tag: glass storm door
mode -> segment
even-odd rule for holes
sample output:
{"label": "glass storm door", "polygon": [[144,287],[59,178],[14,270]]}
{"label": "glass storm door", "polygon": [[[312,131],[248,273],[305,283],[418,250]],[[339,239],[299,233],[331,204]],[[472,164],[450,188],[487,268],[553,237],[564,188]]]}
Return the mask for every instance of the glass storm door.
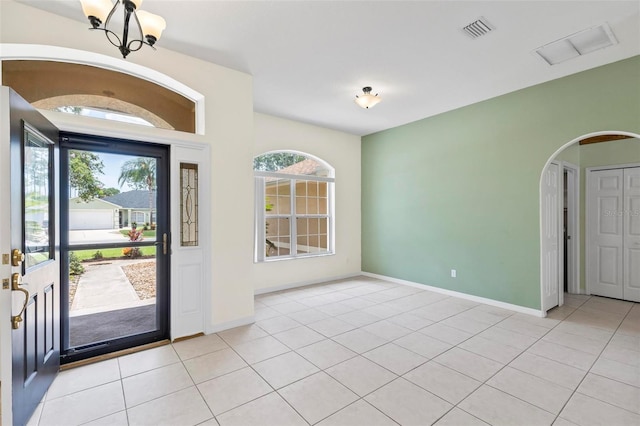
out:
{"label": "glass storm door", "polygon": [[62,362],[66,363],[168,338],[169,239],[168,146],[71,134],[63,134],[61,140],[62,195],[61,200],[62,222],[61,246],[63,263],[63,295]]}

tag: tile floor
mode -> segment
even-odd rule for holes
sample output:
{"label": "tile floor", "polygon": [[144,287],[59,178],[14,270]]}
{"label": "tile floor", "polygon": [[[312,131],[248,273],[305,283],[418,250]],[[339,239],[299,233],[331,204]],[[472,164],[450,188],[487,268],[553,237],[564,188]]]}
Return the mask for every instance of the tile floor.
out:
{"label": "tile floor", "polygon": [[539,318],[418,289],[363,277],[257,296],[255,324],[61,372],[31,420],[31,424],[48,425],[258,425],[441,425],[640,425],[640,304],[595,297],[566,294],[564,307],[554,309],[547,318]]}

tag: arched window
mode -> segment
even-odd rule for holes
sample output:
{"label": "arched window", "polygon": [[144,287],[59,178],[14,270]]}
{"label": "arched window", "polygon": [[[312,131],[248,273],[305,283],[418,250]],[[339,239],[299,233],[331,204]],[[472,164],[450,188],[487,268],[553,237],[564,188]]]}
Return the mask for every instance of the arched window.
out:
{"label": "arched window", "polygon": [[196,112],[195,102],[176,92],[153,82],[125,73],[88,65],[64,62],[41,60],[3,60],[2,65],[2,84],[11,87],[36,108],[59,111],[74,114],[186,132],[196,133]]}
{"label": "arched window", "polygon": [[334,169],[324,161],[303,153],[287,151],[273,151],[254,158],[254,170],[256,193],[255,261],[260,262],[278,259],[334,254],[333,230],[334,226],[333,201],[334,183]]}

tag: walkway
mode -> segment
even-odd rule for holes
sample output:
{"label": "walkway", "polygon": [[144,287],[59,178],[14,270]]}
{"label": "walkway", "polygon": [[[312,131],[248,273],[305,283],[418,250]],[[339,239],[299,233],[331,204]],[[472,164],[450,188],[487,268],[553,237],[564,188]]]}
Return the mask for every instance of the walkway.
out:
{"label": "walkway", "polygon": [[85,264],[85,273],[81,275],[70,312],[70,316],[76,316],[108,311],[151,304],[155,303],[155,298],[142,301],[139,297],[121,268],[122,266],[149,260],[147,259],[137,259],[135,260],[107,260],[103,262]]}

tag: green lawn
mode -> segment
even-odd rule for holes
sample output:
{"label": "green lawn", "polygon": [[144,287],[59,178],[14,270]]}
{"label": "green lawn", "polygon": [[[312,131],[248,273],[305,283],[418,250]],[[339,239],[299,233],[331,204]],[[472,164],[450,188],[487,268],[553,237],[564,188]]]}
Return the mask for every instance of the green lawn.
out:
{"label": "green lawn", "polygon": [[[143,233],[144,240],[154,239],[155,240],[156,235],[156,231],[154,230],[144,230]],[[128,237],[128,233],[130,231],[127,229],[123,229],[119,231],[123,236]],[[139,228],[137,229],[141,229],[143,228]]]}
{"label": "green lawn", "polygon": [[[122,248],[113,248],[111,249],[102,249],[98,250],[102,253],[104,259],[123,258]],[[97,250],[76,250],[78,251],[73,251],[80,261],[87,260],[92,260],[94,255]],[[155,255],[156,251],[156,247],[141,247],[142,255],[146,256],[149,255]]]}

